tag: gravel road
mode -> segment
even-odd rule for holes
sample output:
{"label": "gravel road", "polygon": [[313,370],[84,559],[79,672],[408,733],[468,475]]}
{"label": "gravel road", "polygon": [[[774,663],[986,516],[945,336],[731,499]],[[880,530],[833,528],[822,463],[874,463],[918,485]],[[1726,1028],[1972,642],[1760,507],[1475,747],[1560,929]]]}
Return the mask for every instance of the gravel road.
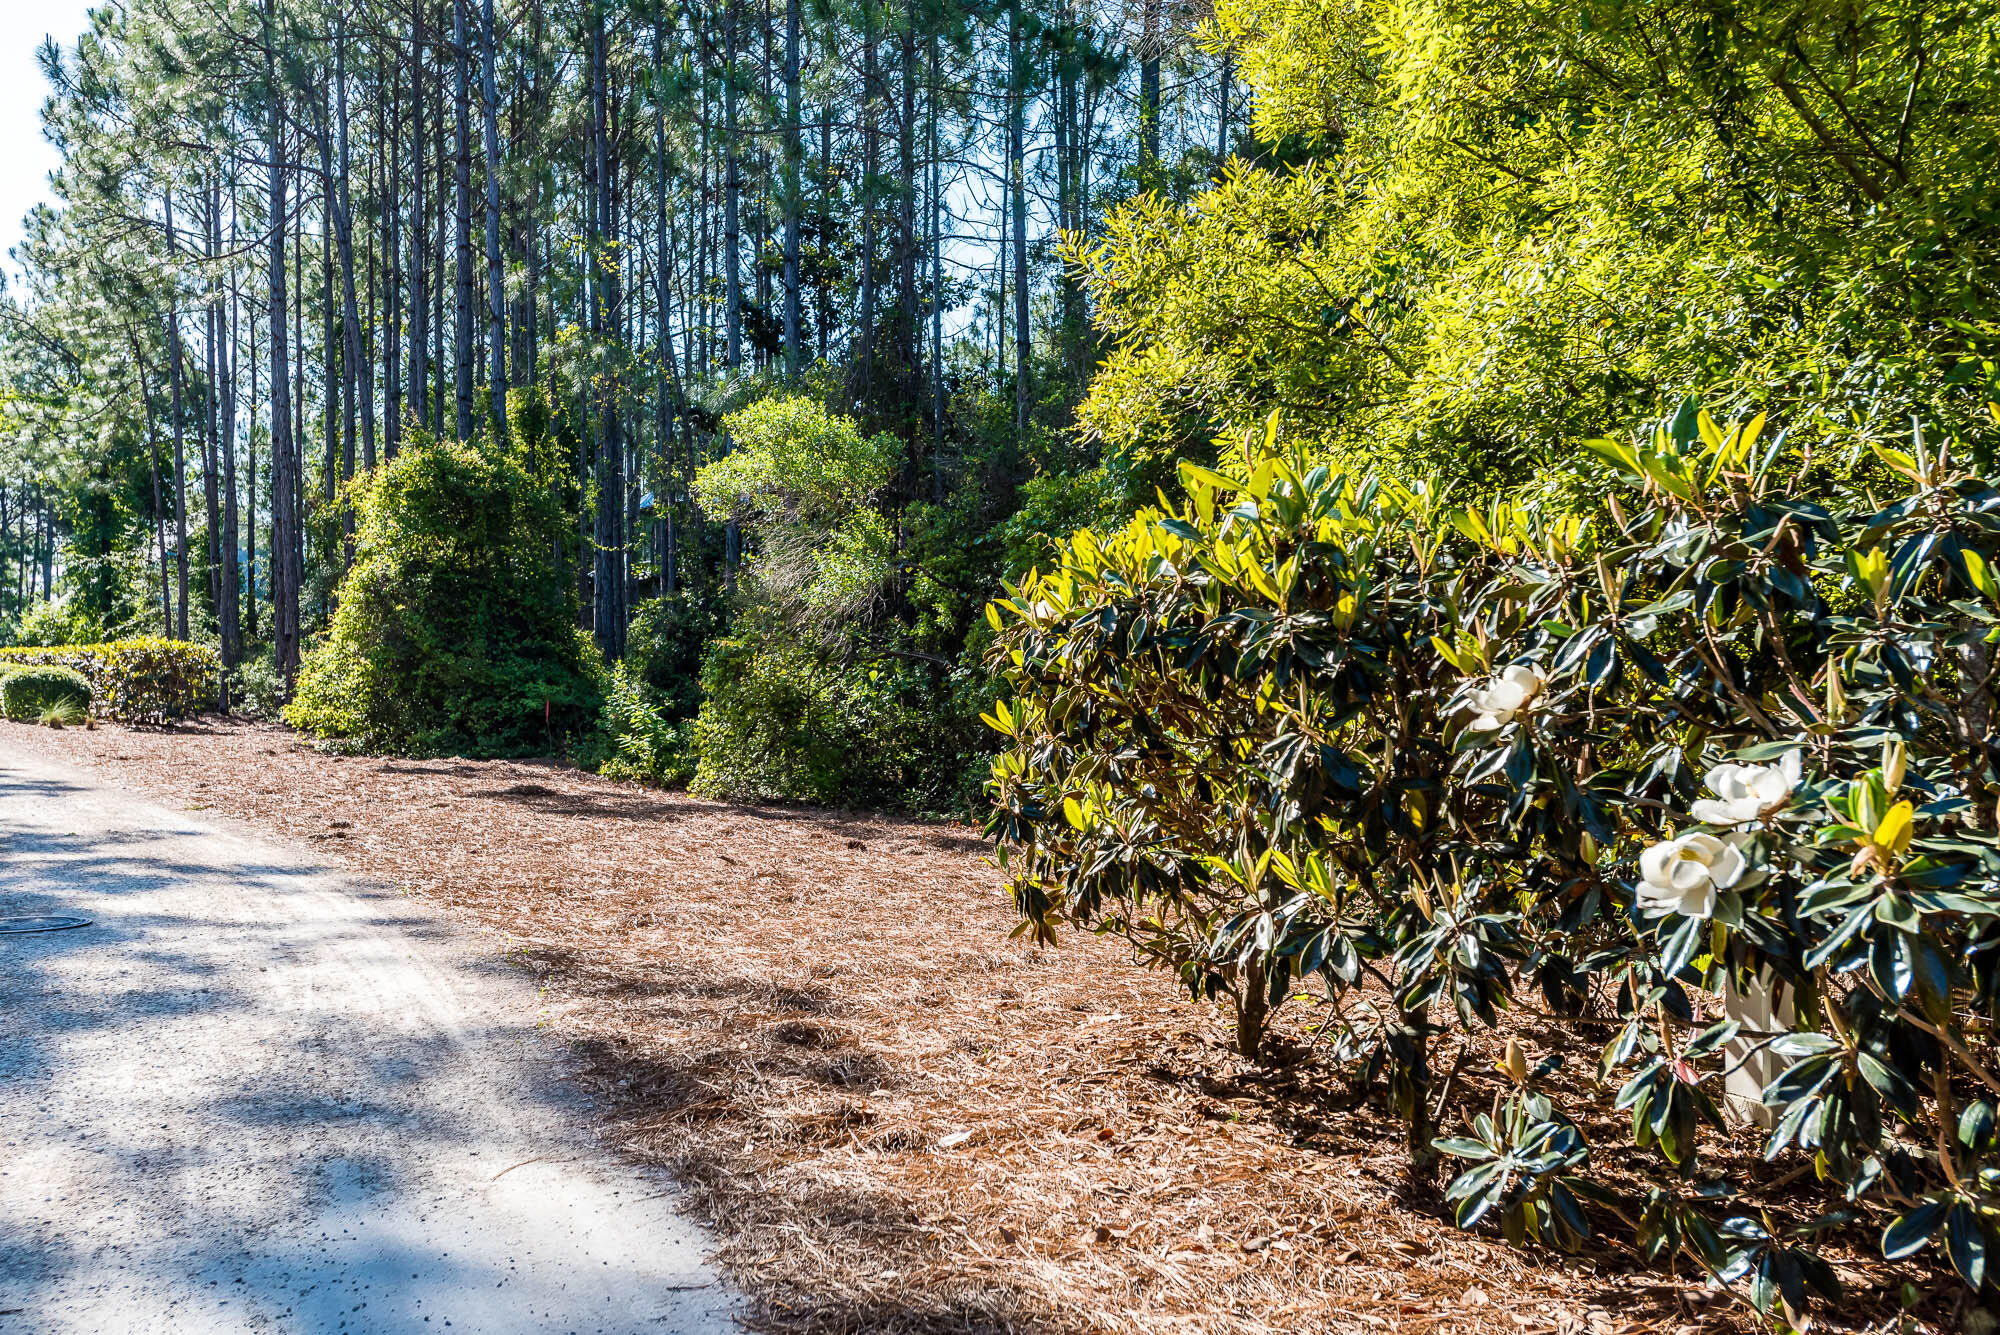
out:
{"label": "gravel road", "polygon": [[490,938],[468,937],[417,900],[318,866],[308,852],[248,838],[16,750],[0,749],[0,915],[76,914],[92,926],[40,935],[0,935],[0,1335],[246,1332],[602,1332],[697,1335],[735,1331],[739,1301],[704,1264],[707,1237],[676,1211],[672,1184],[609,1156],[591,1138],[589,1111],[564,1082],[564,1054],[536,1031],[537,997]]}

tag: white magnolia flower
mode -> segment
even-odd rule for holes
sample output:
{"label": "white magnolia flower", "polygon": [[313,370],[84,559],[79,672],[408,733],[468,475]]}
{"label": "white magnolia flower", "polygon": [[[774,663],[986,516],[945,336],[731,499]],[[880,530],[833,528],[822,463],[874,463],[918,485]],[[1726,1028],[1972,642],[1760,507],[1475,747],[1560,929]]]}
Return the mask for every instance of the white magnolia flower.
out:
{"label": "white magnolia flower", "polygon": [[1778,764],[1766,766],[1726,763],[1715,766],[1706,775],[1706,784],[1718,798],[1698,800],[1692,805],[1692,814],[1702,822],[1716,825],[1737,826],[1755,821],[1784,806],[1801,780],[1801,751],[1793,750],[1785,753]]}
{"label": "white magnolia flower", "polygon": [[1533,665],[1511,665],[1497,674],[1484,686],[1471,691],[1466,698],[1475,715],[1470,726],[1474,731],[1497,731],[1522,713],[1543,688],[1545,679]]}
{"label": "white magnolia flower", "polygon": [[1637,889],[1638,906],[1654,914],[1674,913],[1703,919],[1714,914],[1717,892],[1735,885],[1744,875],[1746,864],[1740,846],[1741,836],[1719,837],[1699,831],[1651,846],[1640,857],[1641,881]]}

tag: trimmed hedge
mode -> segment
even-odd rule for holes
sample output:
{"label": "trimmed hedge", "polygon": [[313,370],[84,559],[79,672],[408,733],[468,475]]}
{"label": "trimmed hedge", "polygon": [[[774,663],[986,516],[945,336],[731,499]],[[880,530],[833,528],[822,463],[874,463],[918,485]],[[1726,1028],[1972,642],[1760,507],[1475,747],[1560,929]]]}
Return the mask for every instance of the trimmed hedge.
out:
{"label": "trimmed hedge", "polygon": [[0,647],[0,663],[73,669],[87,683],[97,711],[105,717],[126,722],[161,724],[176,721],[216,702],[221,667],[216,651],[206,646],[161,638],[145,638],[84,645]]}
{"label": "trimmed hedge", "polygon": [[0,676],[0,710],[9,720],[34,722],[51,707],[69,702],[85,713],[89,711],[94,693],[87,679],[75,669],[56,666],[12,667]]}

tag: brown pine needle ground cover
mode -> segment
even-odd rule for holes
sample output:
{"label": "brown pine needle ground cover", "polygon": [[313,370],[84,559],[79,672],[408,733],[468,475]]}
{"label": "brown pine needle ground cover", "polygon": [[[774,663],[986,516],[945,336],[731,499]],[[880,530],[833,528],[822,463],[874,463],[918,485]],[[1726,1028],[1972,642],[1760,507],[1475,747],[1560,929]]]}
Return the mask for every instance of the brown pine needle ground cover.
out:
{"label": "brown pine needle ground cover", "polygon": [[[761,1302],[760,1324],[786,1332],[1588,1332],[1745,1330],[1757,1324],[1686,1278],[1510,1248],[1443,1223],[1435,1197],[1406,1187],[1401,1128],[1366,1105],[1349,1105],[1310,1063],[1260,1072],[1231,1053],[1223,1016],[1184,1000],[1170,977],[1137,968],[1113,941],[1074,937],[1053,953],[1008,940],[1015,918],[985,848],[969,828],[886,818],[732,805],[614,783],[547,763],[420,761],[325,755],[276,726],[212,722],[174,731],[47,729],[3,723],[5,740],[93,770],[107,780],[315,845],[329,860],[409,889],[499,933],[509,956],[542,980],[550,1027],[583,1054],[582,1078],[603,1100],[610,1135],[637,1156],[673,1167],[721,1236],[720,1263]],[[1460,1068],[1452,1100],[1485,1106],[1498,1080],[1483,1055]],[[1854,1268],[1846,1276],[1865,1298],[1846,1319],[1865,1322],[1888,1275]]]}

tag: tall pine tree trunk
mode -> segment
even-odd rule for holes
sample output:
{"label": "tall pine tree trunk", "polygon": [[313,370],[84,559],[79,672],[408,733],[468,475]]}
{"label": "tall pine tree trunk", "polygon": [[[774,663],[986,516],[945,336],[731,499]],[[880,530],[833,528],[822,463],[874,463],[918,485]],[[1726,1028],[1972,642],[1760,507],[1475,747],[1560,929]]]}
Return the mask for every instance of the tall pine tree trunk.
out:
{"label": "tall pine tree trunk", "polygon": [[800,368],[800,247],[801,213],[800,68],[801,0],[787,0],[785,59],[784,71],[785,109],[783,152],[784,170],[784,276],[784,354],[786,376],[796,381]]}
{"label": "tall pine tree trunk", "polygon": [[[335,94],[339,165],[335,195],[335,237],[339,254],[343,340],[343,378],[353,399],[358,400],[361,431],[361,458],[364,466],[372,467],[376,457],[376,423],[374,394],[364,355],[357,295],[350,186],[351,165],[345,68],[346,37],[344,24],[337,30],[335,44]],[[351,425],[345,425],[344,474],[353,474],[353,436]]]}
{"label": "tall pine tree trunk", "polygon": [[903,391],[913,397],[920,382],[919,323],[916,292],[917,246],[915,214],[918,175],[915,158],[916,76],[916,14],[914,4],[905,3],[899,36],[899,68],[901,99],[898,122],[897,355]]}
{"label": "tall pine tree trunk", "polygon": [[667,66],[668,39],[663,10],[655,16],[653,63],[654,70],[655,192],[654,222],[658,249],[656,272],[656,353],[662,366],[657,377],[657,428],[660,483],[656,490],[656,512],[664,517],[659,553],[660,593],[672,594],[677,586],[678,499],[675,473],[674,420],[684,398],[669,316],[675,255],[667,202],[669,163],[666,132],[664,77]]}
{"label": "tall pine tree trunk", "polygon": [[940,61],[938,35],[933,31],[928,42],[928,105],[929,115],[927,155],[929,159],[930,313],[930,384],[932,440],[932,497],[941,506],[945,500],[943,465],[944,415],[943,347],[942,332],[944,301],[942,254],[942,171],[939,140]]}
{"label": "tall pine tree trunk", "polygon": [[1029,422],[1031,334],[1028,321],[1029,287],[1026,260],[1025,104],[1027,75],[1019,0],[1011,0],[1009,11],[1009,85],[1008,168],[1012,202],[1016,399],[1015,430],[1025,431]]}
{"label": "tall pine tree trunk", "polygon": [[1162,17],[1161,0],[1142,0],[1142,28],[1140,46],[1140,85],[1138,115],[1140,181],[1141,188],[1152,188],[1156,180],[1159,157],[1161,100],[1160,53],[1162,42],[1161,21]]}
{"label": "tall pine tree trunk", "polygon": [[[239,562],[240,522],[237,487],[236,438],[238,415],[238,366],[241,312],[236,279],[233,269],[228,284],[228,318],[224,325],[220,444],[223,499],[221,548],[223,561],[219,613],[221,658],[225,669],[234,669],[240,660],[240,617],[241,571]],[[237,242],[233,187],[229,248],[233,253]]]}
{"label": "tall pine tree trunk", "polygon": [[385,158],[384,181],[385,196],[380,205],[386,261],[383,394],[384,398],[383,457],[392,459],[397,452],[402,424],[404,389],[402,368],[404,329],[404,263],[402,179],[403,94],[400,76],[391,75],[387,78],[389,99],[387,141],[383,148]]}
{"label": "tall pine tree trunk", "polygon": [[738,44],[740,21],[737,0],[728,0],[724,7],[725,39],[724,96],[725,183],[723,244],[725,273],[726,366],[733,374],[741,366],[742,287],[740,269],[740,201],[741,187],[740,142],[738,122]]}
{"label": "tall pine tree trunk", "polygon": [[[167,315],[170,370],[170,408],[172,428],[175,502],[176,596],[178,607],[177,634],[183,641],[189,637],[188,599],[189,593],[189,576],[187,530],[187,481],[185,455],[184,388],[183,354],[178,307],[171,307]],[[174,222],[172,196],[168,191],[163,205],[169,255],[178,255],[178,240]]]}
{"label": "tall pine tree trunk", "polygon": [[[623,654],[623,551],[620,531],[624,497],[622,446],[618,433],[616,377],[601,378],[595,414],[597,429],[593,586],[595,639],[605,657],[616,662]],[[591,155],[595,188],[585,207],[590,211],[591,323],[594,339],[600,346],[616,334],[619,316],[614,259],[616,219],[611,178],[614,168],[609,149],[609,101],[604,0],[590,0]]]}
{"label": "tall pine tree trunk", "polygon": [[876,22],[876,0],[861,0],[863,23],[863,81],[862,90],[863,162],[860,201],[863,239],[860,257],[860,304],[855,355],[857,375],[864,400],[872,388],[877,293],[875,276],[877,239],[875,202],[879,159],[878,94],[879,73]]}
{"label": "tall pine tree trunk", "polygon": [[[330,506],[336,497],[340,478],[342,405],[347,398],[346,361],[340,347],[342,338],[341,307],[335,296],[335,189],[331,159],[331,90],[315,109],[318,114],[317,137],[321,167],[321,185],[319,243],[322,376],[323,467],[321,485],[323,503]],[[353,456],[350,444],[346,455]]]}
{"label": "tall pine tree trunk", "polygon": [[298,529],[297,494],[286,333],[288,315],[285,226],[288,215],[283,100],[275,65],[276,32],[273,0],[263,0],[263,34],[265,46],[268,126],[266,144],[269,178],[269,317],[272,358],[272,572],[274,665],[288,685],[295,680],[299,663],[298,588],[299,569],[294,562]]}
{"label": "tall pine tree trunk", "polygon": [[410,314],[408,360],[408,392],[412,420],[421,428],[429,425],[430,416],[428,352],[431,334],[429,324],[430,302],[429,284],[427,190],[424,68],[425,34],[424,12],[426,0],[413,0],[413,27],[411,73],[412,106],[411,137],[412,189],[410,235]]}
{"label": "tall pine tree trunk", "polygon": [[454,142],[454,245],[455,267],[454,308],[454,382],[456,413],[455,423],[458,439],[469,440],[474,434],[474,335],[473,265],[471,235],[470,132],[470,65],[466,16],[467,0],[453,0],[453,33],[455,137]]}
{"label": "tall pine tree trunk", "polygon": [[[155,427],[155,416],[148,383],[145,360],[137,332],[127,328],[139,387],[140,415],[145,427],[152,486],[155,534],[160,572],[160,589],[163,635],[172,636],[174,628],[170,562],[166,537],[168,523],[162,484],[161,462]],[[4,536],[9,521],[6,514],[6,488],[0,483],[0,536]],[[25,595],[17,588],[17,606],[25,603]],[[18,513],[25,514],[25,504]],[[25,554],[22,569],[26,567]]]}
{"label": "tall pine tree trunk", "polygon": [[256,428],[256,406],[260,401],[260,362],[257,344],[256,308],[254,302],[249,307],[246,317],[249,341],[250,389],[250,409],[246,425],[245,446],[246,479],[245,486],[245,506],[248,518],[244,526],[245,549],[243,609],[247,635],[254,641],[259,632],[258,601],[258,498]]}
{"label": "tall pine tree trunk", "polygon": [[488,384],[494,435],[505,439],[508,377],[506,362],[506,295],[501,243],[500,185],[500,154],[498,132],[498,101],[493,0],[483,0],[481,31],[483,125],[486,183],[486,250],[490,354]]}
{"label": "tall pine tree trunk", "polygon": [[[222,313],[215,279],[211,276],[207,282],[204,329],[205,382],[203,400],[203,493],[210,606],[216,613],[222,652],[226,660],[229,642],[222,585],[222,535],[220,514],[219,433],[217,393],[222,374]],[[212,174],[204,200],[204,248],[212,276],[221,247],[219,178]]]}
{"label": "tall pine tree trunk", "polygon": [[[835,93],[829,91],[822,106],[819,124],[818,167],[819,215],[822,226],[833,216],[834,175],[832,168],[833,125],[835,117]],[[828,356],[833,313],[833,278],[832,265],[823,263],[816,266],[817,278],[815,285],[815,341],[818,360],[825,361]],[[822,58],[831,62],[837,55],[837,33],[829,33],[821,43]]]}

